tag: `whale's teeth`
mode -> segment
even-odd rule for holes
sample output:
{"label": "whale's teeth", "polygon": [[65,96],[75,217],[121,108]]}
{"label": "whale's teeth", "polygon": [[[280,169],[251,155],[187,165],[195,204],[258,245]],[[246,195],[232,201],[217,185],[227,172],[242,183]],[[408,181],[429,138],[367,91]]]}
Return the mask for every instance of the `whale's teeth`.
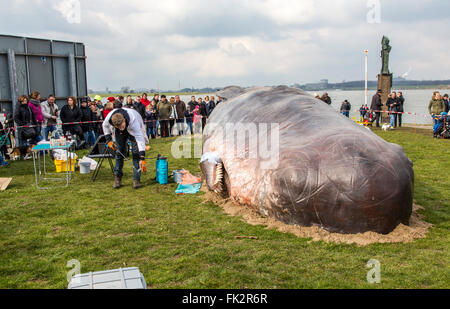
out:
{"label": "whale's teeth", "polygon": [[215,180],[214,187],[216,187],[214,191],[217,193],[221,193],[223,190],[223,165],[224,164],[220,163],[216,165],[216,176]]}

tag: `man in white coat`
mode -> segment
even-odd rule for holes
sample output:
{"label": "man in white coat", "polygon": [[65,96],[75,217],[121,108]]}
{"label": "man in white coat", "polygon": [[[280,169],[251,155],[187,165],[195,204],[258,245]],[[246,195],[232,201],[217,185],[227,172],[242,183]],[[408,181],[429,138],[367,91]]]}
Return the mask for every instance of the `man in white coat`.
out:
{"label": "man in white coat", "polygon": [[123,175],[124,154],[127,153],[127,141],[131,141],[133,161],[133,186],[135,190],[141,187],[140,179],[141,175],[141,161],[145,160],[146,145],[149,141],[147,136],[145,127],[142,118],[138,112],[132,109],[124,108],[120,108],[110,112],[103,123],[103,130],[108,144],[113,138],[117,147],[115,162],[115,167],[114,171],[115,179],[113,188],[118,189],[121,187],[121,182]]}

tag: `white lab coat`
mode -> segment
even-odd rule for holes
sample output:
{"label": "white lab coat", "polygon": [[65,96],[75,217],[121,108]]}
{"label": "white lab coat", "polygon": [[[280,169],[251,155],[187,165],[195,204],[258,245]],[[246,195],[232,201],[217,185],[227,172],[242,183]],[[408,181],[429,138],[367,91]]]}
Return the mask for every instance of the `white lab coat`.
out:
{"label": "white lab coat", "polygon": [[[146,146],[149,142],[146,132],[146,128],[144,124],[141,116],[136,110],[127,108],[122,109],[127,112],[130,119],[127,129],[128,133],[135,138],[138,146],[139,152],[145,151]],[[106,118],[103,123],[103,131],[105,135],[112,135],[115,141],[115,135],[114,137],[115,128],[109,123],[110,119],[114,113],[118,109],[114,109],[116,110],[111,111]]]}

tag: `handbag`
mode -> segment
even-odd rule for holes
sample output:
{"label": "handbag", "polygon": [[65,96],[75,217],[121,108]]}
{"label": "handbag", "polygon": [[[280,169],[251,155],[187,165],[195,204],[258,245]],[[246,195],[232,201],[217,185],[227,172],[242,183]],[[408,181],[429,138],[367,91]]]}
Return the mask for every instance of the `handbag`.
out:
{"label": "handbag", "polygon": [[27,127],[29,128],[22,128],[22,130],[21,134],[23,139],[26,140],[35,138],[37,136],[37,132],[35,128],[31,127]]}

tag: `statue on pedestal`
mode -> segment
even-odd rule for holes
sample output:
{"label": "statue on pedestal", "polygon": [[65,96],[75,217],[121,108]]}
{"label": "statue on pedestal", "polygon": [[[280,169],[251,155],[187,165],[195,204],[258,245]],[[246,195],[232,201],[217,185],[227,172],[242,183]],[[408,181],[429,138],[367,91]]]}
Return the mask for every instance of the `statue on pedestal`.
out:
{"label": "statue on pedestal", "polygon": [[382,44],[381,56],[382,60],[382,67],[381,74],[384,75],[388,75],[390,74],[389,69],[389,54],[391,51],[392,47],[389,45],[390,41],[388,37],[384,36],[383,35]]}
{"label": "statue on pedestal", "polygon": [[[389,70],[389,55],[391,51],[392,47],[389,45],[390,41],[388,37],[383,36],[382,41],[382,47],[381,51],[382,65],[381,72],[378,76],[378,89],[382,90],[381,100],[383,105],[383,111],[387,111],[388,109],[386,105],[387,100],[392,88],[393,74]],[[382,113],[382,121],[388,124],[389,120],[389,113]]]}

